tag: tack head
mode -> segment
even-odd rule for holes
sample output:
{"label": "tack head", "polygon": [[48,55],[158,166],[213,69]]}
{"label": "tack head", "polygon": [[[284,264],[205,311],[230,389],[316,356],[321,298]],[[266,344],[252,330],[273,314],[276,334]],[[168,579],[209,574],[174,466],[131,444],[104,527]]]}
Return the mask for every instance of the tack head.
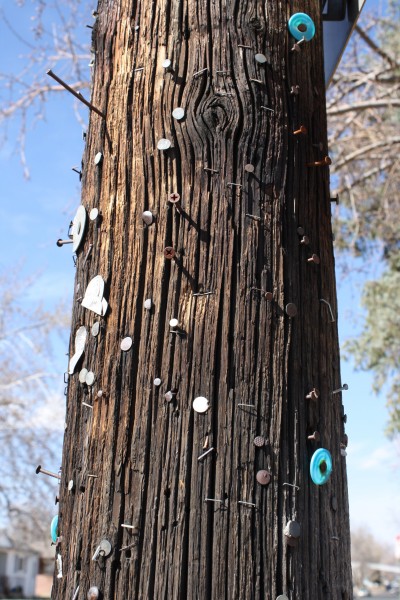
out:
{"label": "tack head", "polygon": [[86,375],[85,381],[88,386],[92,386],[95,381],[95,375],[92,371],[88,371]]}
{"label": "tack head", "polygon": [[246,164],[244,168],[245,171],[249,173],[253,173],[255,169],[254,165],[250,164]]}
{"label": "tack head", "polygon": [[166,150],[170,148],[171,146],[171,141],[165,138],[161,138],[158,142],[157,144],[157,148],[160,150]]}
{"label": "tack head", "polygon": [[151,310],[152,306],[152,300],[150,299],[146,299],[144,302],[144,308],[147,310]]}
{"label": "tack head", "polygon": [[170,68],[172,63],[170,59],[166,58],[168,59],[165,59],[162,63],[162,67],[166,69]]}
{"label": "tack head", "polygon": [[160,386],[162,382],[160,378],[155,378],[153,382],[153,384],[157,387],[159,387]]}
{"label": "tack head", "polygon": [[267,57],[263,54],[259,54],[259,53],[255,55],[255,61],[260,64],[265,64],[267,61]]}
{"label": "tack head", "polygon": [[126,337],[122,340],[120,345],[121,349],[122,350],[126,352],[127,351],[131,348],[133,342],[132,338],[128,336],[129,337]]}
{"label": "tack head", "polygon": [[98,152],[95,156],[95,157],[94,161],[95,165],[99,165],[102,162],[103,158],[103,154],[100,152]]}
{"label": "tack head", "polygon": [[171,328],[175,328],[177,327],[179,323],[178,319],[174,318],[172,318],[169,322],[169,324]]}
{"label": "tack head", "polygon": [[92,221],[94,221],[98,218],[99,214],[99,210],[96,208],[92,208],[89,214],[89,219]]}
{"label": "tack head", "polygon": [[92,325],[91,330],[91,335],[95,337],[99,334],[100,328],[100,323],[101,322],[97,321]]}
{"label": "tack head", "polygon": [[174,394],[170,391],[168,391],[164,396],[164,397],[167,402],[171,402],[173,398]]}
{"label": "tack head", "polygon": [[285,308],[285,310],[286,314],[290,317],[293,317],[297,315],[297,309],[296,305],[292,303],[288,303]]}
{"label": "tack head", "polygon": [[146,225],[151,225],[153,222],[154,218],[152,213],[150,212],[152,211],[144,211],[142,214],[142,219]]}
{"label": "tack head", "polygon": [[185,115],[185,110],[181,107],[177,107],[172,111],[172,115],[174,119],[179,120],[183,119]]}
{"label": "tack head", "polygon": [[79,381],[82,383],[86,383],[86,377],[88,373],[88,370],[85,368],[83,368],[79,373]]}
{"label": "tack head", "polygon": [[196,397],[193,402],[193,408],[196,412],[200,413],[204,413],[207,412],[210,406],[208,399],[204,397]]}

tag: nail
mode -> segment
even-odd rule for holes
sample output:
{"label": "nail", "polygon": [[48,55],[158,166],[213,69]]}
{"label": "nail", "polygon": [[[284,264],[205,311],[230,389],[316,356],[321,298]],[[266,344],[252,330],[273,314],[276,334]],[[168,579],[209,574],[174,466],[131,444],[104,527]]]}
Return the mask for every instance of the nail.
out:
{"label": "nail", "polygon": [[102,152],[97,152],[94,159],[94,164],[96,165],[100,165],[103,161],[104,156],[103,156]]}
{"label": "nail", "polygon": [[58,247],[61,247],[66,244],[70,244],[74,242],[73,241],[72,239],[66,240],[58,239],[56,243]]}
{"label": "nail", "polygon": [[170,260],[174,258],[175,256],[175,251],[173,247],[165,247],[164,250],[164,255],[166,259]]}
{"label": "nail", "polygon": [[208,172],[215,173],[219,173],[219,170],[214,169],[206,167],[204,167],[203,170]]}
{"label": "nail", "polygon": [[59,498],[56,494],[55,499],[55,506],[58,502],[59,504]]}
{"label": "nail", "polygon": [[93,406],[85,402],[82,402],[82,405],[87,407],[93,409]]}
{"label": "nail", "polygon": [[349,386],[347,384],[343,384],[340,388],[337,389],[332,391],[332,394],[336,394],[341,392],[343,391],[347,391]]}
{"label": "nail", "polygon": [[318,389],[317,388],[313,388],[306,396],[306,399],[317,400],[319,397],[320,393]]}
{"label": "nail", "polygon": [[318,431],[316,431],[311,435],[309,435],[307,439],[309,440],[318,441],[320,440],[320,435]]}
{"label": "nail", "polygon": [[262,221],[261,217],[254,215],[246,213],[245,216],[254,220],[257,221],[261,222]]}
{"label": "nail", "polygon": [[59,480],[61,480],[61,476],[52,472],[42,469],[41,465],[38,465],[37,469],[36,467],[36,474],[42,473],[46,475],[50,476]]}
{"label": "nail", "polygon": [[77,600],[79,592],[79,587],[78,585],[74,593],[72,600]]}
{"label": "nail", "polygon": [[331,158],[329,156],[325,156],[323,160],[310,163],[307,164],[308,167],[314,167],[327,166],[331,164],[332,162]]}
{"label": "nail", "polygon": [[301,240],[300,239],[300,244],[307,245],[309,245],[309,240],[308,236],[303,236]]}
{"label": "nail", "polygon": [[140,72],[144,70],[144,67],[140,67],[142,68],[137,68],[132,71],[134,72]]}
{"label": "nail", "polygon": [[298,235],[303,236],[305,233],[304,228],[302,227],[298,227],[297,230]]}
{"label": "nail", "polygon": [[208,71],[208,68],[203,68],[203,69],[197,72],[193,73],[192,77],[196,77],[201,74],[206,73],[204,72]]}
{"label": "nail", "polygon": [[72,170],[78,174],[80,179],[82,178],[82,171],[81,171],[74,167],[72,167]]}
{"label": "nail", "polygon": [[167,58],[163,61],[162,66],[167,72],[173,72],[172,64],[171,60]]}
{"label": "nail", "polygon": [[91,110],[95,112],[104,119],[107,118],[105,114],[95,107],[88,101],[78,92],[73,89],[50,70],[49,69],[46,73],[61,85],[68,91],[84,104]]}
{"label": "nail", "polygon": [[249,173],[253,173],[255,170],[255,169],[254,165],[250,164],[246,164],[244,167],[244,170]]}
{"label": "nail", "polygon": [[211,448],[198,457],[198,461],[200,461],[202,460],[208,455],[215,450],[213,447]]}
{"label": "nail", "polygon": [[207,502],[224,503],[225,501],[224,500],[208,498],[207,497],[203,500],[206,502]]}
{"label": "nail", "polygon": [[265,298],[270,301],[274,300],[273,299],[273,293],[268,291],[263,290],[263,289],[252,287],[251,290],[254,291],[258,291],[265,295]]}
{"label": "nail", "polygon": [[318,264],[320,264],[320,259],[317,254],[312,254],[312,256],[311,257],[307,259],[307,262]]}
{"label": "nail", "polygon": [[289,486],[295,488],[296,490],[300,490],[300,487],[294,484],[287,483],[283,483],[282,486]]}
{"label": "nail", "polygon": [[260,106],[260,108],[270,112],[273,113],[274,113],[274,110],[268,107],[264,106]]}
{"label": "nail", "polygon": [[209,442],[209,437],[207,434],[205,440],[203,444],[203,448],[201,449],[205,450],[208,450]]}
{"label": "nail", "polygon": [[320,299],[320,303],[321,302],[325,303],[328,307],[330,312],[331,317],[331,321],[329,322],[335,322],[335,320],[331,306],[329,302],[324,299]]}
{"label": "nail", "polygon": [[300,86],[298,85],[293,85],[295,86],[291,86],[290,94],[293,95],[298,95],[299,93]]}
{"label": "nail", "polygon": [[121,524],[121,527],[124,528],[128,529],[133,530],[138,534],[140,531],[139,527],[127,524]]}
{"label": "nail", "polygon": [[305,126],[301,125],[298,130],[293,131],[293,135],[303,135],[307,134],[307,128]]}
{"label": "nail", "polygon": [[229,75],[229,72],[227,71],[218,70],[217,72],[216,70],[216,74],[221,75]]}
{"label": "nail", "polygon": [[245,505],[243,506],[248,506],[254,508],[256,507],[256,504],[244,501],[238,501],[238,504]]}
{"label": "nail", "polygon": [[330,198],[330,202],[335,202],[337,206],[338,204],[339,206],[339,195],[336,195],[336,197],[332,197]]}

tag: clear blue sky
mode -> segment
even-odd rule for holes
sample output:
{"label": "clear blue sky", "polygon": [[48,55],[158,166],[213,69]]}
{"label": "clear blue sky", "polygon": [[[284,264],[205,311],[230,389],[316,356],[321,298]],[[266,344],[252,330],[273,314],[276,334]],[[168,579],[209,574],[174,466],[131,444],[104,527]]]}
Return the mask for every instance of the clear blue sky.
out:
{"label": "clear blue sky", "polygon": [[[1,181],[0,219],[3,225],[0,240],[0,264],[3,269],[23,262],[23,272],[27,274],[38,273],[37,282],[31,293],[31,301],[43,300],[48,306],[54,306],[60,299],[71,301],[74,281],[74,269],[70,246],[56,248],[56,239],[66,236],[69,222],[80,202],[80,187],[77,173],[72,172],[70,167],[80,164],[83,149],[82,128],[75,119],[70,95],[66,92],[50,100],[46,106],[46,116],[33,127],[28,123],[26,157],[31,173],[31,181],[24,181],[18,157],[15,153],[19,131],[17,123],[9,125],[8,138],[0,150]],[[400,533],[400,512],[399,451],[383,436],[387,416],[384,398],[376,398],[371,391],[371,375],[355,372],[351,363],[342,362],[342,381],[348,383],[350,389],[342,396],[348,418],[346,429],[349,437],[347,462],[349,483],[351,526],[367,526],[378,539],[393,545],[395,536]],[[360,314],[360,276],[354,274],[339,283],[339,327],[341,341],[359,330],[360,322],[354,324],[348,316]],[[1,22],[1,39],[7,51],[0,54],[0,71],[19,73],[24,59],[20,56],[27,50]],[[23,35],[29,31],[31,4],[22,11],[15,9],[11,0],[0,3],[17,31]],[[66,357],[60,349],[60,392],[63,387],[63,373],[66,369]],[[90,32],[82,22],[82,35],[90,37]],[[42,71],[52,67],[51,60]],[[85,117],[86,113],[84,108],[81,114]]]}

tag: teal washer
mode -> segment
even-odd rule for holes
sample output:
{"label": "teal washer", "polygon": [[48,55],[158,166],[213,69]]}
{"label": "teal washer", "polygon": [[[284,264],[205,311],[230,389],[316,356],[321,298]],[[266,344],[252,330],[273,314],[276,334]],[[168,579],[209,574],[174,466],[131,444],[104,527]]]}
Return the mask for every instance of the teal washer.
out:
{"label": "teal washer", "polygon": [[55,516],[54,516],[51,522],[50,530],[51,538],[53,543],[57,543],[58,533],[58,515],[57,515]]}
{"label": "teal washer", "polygon": [[326,483],[329,479],[332,472],[332,460],[330,452],[323,448],[319,448],[313,455],[311,459],[310,466],[310,473],[312,481],[317,485],[322,485]]}
{"label": "teal washer", "polygon": [[[290,18],[288,22],[288,27],[291,34],[296,40],[301,40],[303,37],[306,41],[310,41],[314,37],[315,33],[315,26],[313,21],[310,16],[304,13],[294,13]],[[302,31],[303,27],[305,27],[305,31]],[[301,29],[298,28],[302,25]]]}

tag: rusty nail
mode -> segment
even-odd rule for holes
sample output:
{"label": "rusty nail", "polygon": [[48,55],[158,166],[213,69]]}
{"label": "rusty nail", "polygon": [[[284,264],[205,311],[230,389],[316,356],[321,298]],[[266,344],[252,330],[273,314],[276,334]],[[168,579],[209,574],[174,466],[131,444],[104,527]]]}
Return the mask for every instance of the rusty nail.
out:
{"label": "rusty nail", "polygon": [[307,128],[305,126],[301,125],[298,130],[293,131],[293,135],[303,135],[307,134]]}
{"label": "rusty nail", "polygon": [[327,166],[331,164],[332,162],[331,158],[329,156],[325,156],[323,160],[310,163],[307,164],[308,167],[314,167]]}
{"label": "rusty nail", "polygon": [[99,110],[83,97],[81,93],[77,92],[51,71],[53,70],[49,70],[45,73],[55,80],[79,100],[83,103],[91,110],[95,112],[104,119],[106,118],[106,115]]}

